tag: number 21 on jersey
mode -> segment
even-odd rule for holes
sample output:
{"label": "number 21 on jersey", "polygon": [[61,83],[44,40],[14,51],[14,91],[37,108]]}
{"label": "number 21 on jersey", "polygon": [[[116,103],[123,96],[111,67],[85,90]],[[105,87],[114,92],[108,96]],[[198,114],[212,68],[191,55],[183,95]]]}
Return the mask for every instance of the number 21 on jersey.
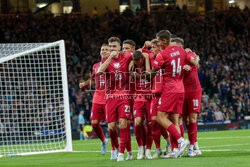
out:
{"label": "number 21 on jersey", "polygon": [[173,67],[173,71],[172,76],[174,77],[177,75],[175,74],[180,75],[181,74],[181,70],[182,70],[180,63],[180,58],[178,58],[177,61],[177,68],[176,65],[176,60],[172,60],[171,63],[171,64]]}

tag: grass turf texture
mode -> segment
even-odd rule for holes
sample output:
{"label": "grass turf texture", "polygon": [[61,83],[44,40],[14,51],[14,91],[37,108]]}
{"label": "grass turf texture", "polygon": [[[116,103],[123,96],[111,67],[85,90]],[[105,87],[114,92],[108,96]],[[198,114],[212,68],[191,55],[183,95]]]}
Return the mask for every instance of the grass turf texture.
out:
{"label": "grass turf texture", "polygon": [[[99,140],[73,141],[73,147],[74,151],[85,151],[87,152],[60,153],[44,154],[27,156],[17,157],[0,158],[0,167],[9,166],[53,166],[64,167],[68,166],[97,167],[110,167],[117,166],[121,167],[125,166],[138,167],[155,167],[166,166],[183,167],[181,166],[190,167],[211,167],[245,167],[250,166],[250,130],[236,130],[234,131],[228,131],[206,132],[198,133],[198,138],[200,149],[204,151],[202,151],[202,155],[198,157],[187,157],[186,152],[182,158],[174,159],[164,159],[142,160],[136,160],[121,162],[117,162],[114,160],[110,160],[110,151],[104,156],[99,152],[101,143]],[[137,150],[137,144],[134,137],[132,139],[132,146],[133,150]],[[161,146],[164,151],[165,141],[162,139]],[[108,151],[112,148],[109,140]],[[133,152],[134,158],[136,158],[137,152]],[[153,144],[152,149],[154,150],[155,148]],[[185,138],[187,135],[185,132]]]}

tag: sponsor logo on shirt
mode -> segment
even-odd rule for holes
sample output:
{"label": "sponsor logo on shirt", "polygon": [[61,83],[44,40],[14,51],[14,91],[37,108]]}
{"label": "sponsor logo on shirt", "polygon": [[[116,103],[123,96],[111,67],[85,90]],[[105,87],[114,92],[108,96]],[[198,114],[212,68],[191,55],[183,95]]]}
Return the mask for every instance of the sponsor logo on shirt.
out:
{"label": "sponsor logo on shirt", "polygon": [[133,115],[136,115],[136,110],[134,110],[133,113]]}

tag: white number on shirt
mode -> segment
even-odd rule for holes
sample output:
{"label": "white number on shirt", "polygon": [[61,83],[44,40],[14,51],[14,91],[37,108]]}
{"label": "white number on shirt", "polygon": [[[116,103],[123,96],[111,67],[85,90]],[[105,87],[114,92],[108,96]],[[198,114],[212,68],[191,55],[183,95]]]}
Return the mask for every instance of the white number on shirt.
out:
{"label": "white number on shirt", "polygon": [[193,106],[196,107],[194,106],[198,107],[199,106],[199,102],[198,99],[193,99]]}
{"label": "white number on shirt", "polygon": [[181,73],[181,69],[182,69],[180,65],[180,58],[178,58],[177,62],[178,60],[177,65],[177,69],[176,66],[176,61],[174,60],[171,61],[171,65],[173,66],[173,71],[172,76],[175,77],[177,73],[178,74],[180,75]]}
{"label": "white number on shirt", "polygon": [[125,105],[125,112],[130,112],[130,106],[129,105]]}
{"label": "white number on shirt", "polygon": [[161,98],[159,98],[158,104],[161,105]]}
{"label": "white number on shirt", "polygon": [[115,80],[122,80],[122,73],[116,73],[115,76]]}

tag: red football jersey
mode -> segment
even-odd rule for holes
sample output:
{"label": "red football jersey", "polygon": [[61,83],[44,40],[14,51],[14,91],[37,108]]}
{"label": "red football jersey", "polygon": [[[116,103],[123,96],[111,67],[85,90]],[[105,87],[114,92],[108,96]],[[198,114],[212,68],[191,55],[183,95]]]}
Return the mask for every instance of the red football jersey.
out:
{"label": "red football jersey", "polygon": [[[147,97],[151,94],[151,81],[145,78],[136,78],[135,81],[135,93],[136,97],[135,100],[138,101],[145,101],[143,100],[147,99],[151,97]],[[145,71],[145,66],[143,67],[144,69],[136,68],[135,71],[139,74],[144,73]]]}
{"label": "red football jersey", "polygon": [[[163,79],[162,70],[160,70],[162,69],[158,70],[155,77],[154,77],[152,81],[152,85],[151,92],[154,94],[160,94],[162,93],[163,83]],[[151,66],[154,64],[155,58],[153,55],[154,54],[151,54],[149,55]]]}
{"label": "red football jersey", "polygon": [[93,98],[93,103],[101,104],[105,104],[106,103],[105,96],[105,74],[99,75],[97,75],[98,68],[101,66],[101,62],[97,63],[93,65],[91,78],[95,80],[95,92]]}
{"label": "red football jersey", "polygon": [[[189,92],[200,91],[202,89],[200,83],[198,75],[197,68],[196,66],[191,66],[191,70],[189,71],[185,71],[183,80],[185,91],[185,92]],[[186,53],[191,57],[195,59],[196,57],[195,53],[191,52]]]}
{"label": "red football jersey", "polygon": [[[131,53],[127,53],[124,55],[119,54],[117,59],[112,59],[110,63],[107,68],[106,73],[106,94],[121,94],[121,95],[125,94],[129,94],[130,88],[129,81],[129,77],[128,66],[129,64],[132,59],[132,55]],[[107,58],[106,58],[102,60],[103,64],[105,62]]]}
{"label": "red football jersey", "polygon": [[189,62],[191,58],[185,51],[182,47],[178,46],[169,46],[163,51],[157,55],[155,60],[153,66],[156,70],[163,69],[164,69],[163,80],[164,85],[163,86],[163,92],[166,93],[184,93],[183,77],[184,75],[183,66]]}

